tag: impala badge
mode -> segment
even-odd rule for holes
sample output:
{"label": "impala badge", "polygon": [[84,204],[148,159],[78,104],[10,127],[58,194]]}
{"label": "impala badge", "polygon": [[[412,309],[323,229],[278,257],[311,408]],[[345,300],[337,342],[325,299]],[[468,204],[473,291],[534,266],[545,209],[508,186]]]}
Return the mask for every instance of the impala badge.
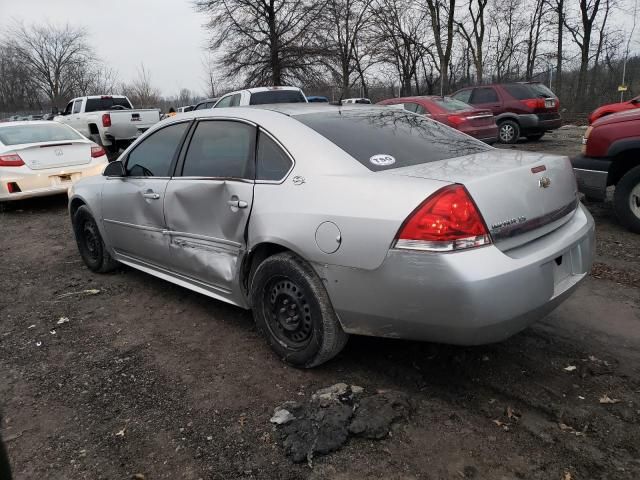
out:
{"label": "impala badge", "polygon": [[539,187],[542,188],[546,188],[550,187],[551,183],[551,182],[550,178],[542,176],[539,180]]}

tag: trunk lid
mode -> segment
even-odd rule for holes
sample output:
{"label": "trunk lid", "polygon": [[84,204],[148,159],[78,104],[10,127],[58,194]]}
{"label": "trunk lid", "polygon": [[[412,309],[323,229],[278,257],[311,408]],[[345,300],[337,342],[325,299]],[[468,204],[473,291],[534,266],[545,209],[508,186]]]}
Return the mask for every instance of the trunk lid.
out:
{"label": "trunk lid", "polygon": [[39,170],[51,168],[72,166],[90,163],[91,159],[91,144],[85,141],[65,141],[53,143],[49,142],[23,145],[11,147],[31,170]]}
{"label": "trunk lid", "polygon": [[466,187],[479,209],[485,221],[496,246],[504,251],[525,244],[558,228],[569,220],[578,206],[577,187],[573,170],[567,157],[526,152],[492,149],[482,153],[385,171],[390,174],[439,180],[462,184]]}
{"label": "trunk lid", "polygon": [[116,139],[132,139],[137,137],[159,121],[159,111],[154,109],[149,109],[145,110],[116,110],[101,112],[110,114],[111,120],[111,126],[107,128],[110,134]]}

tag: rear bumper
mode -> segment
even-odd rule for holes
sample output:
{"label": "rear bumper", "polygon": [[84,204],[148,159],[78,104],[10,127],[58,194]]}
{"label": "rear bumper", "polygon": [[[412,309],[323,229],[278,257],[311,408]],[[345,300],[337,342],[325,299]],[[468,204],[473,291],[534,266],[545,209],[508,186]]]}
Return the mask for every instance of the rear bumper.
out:
{"label": "rear bumper", "polygon": [[[83,165],[70,166],[62,168],[57,168],[37,170],[32,170],[25,166],[0,168],[0,202],[20,200],[28,198],[66,193],[71,185],[82,178],[101,174],[108,162],[104,156],[104,160],[96,161]],[[8,183],[15,183],[21,191],[9,193]],[[71,181],[63,182],[59,180],[59,175],[67,175],[71,176]]]}
{"label": "rear bumper", "polygon": [[606,197],[606,190],[608,182],[608,174],[612,161],[606,157],[599,158],[587,157],[581,154],[571,158],[572,165],[576,176],[579,190],[589,197],[599,200],[604,200]]}
{"label": "rear bumper", "polygon": [[[436,254],[391,250],[381,267],[372,271],[331,266],[318,268],[322,277],[326,279],[328,292],[345,331],[349,333],[467,345],[491,343],[505,339],[545,316],[564,300],[587,275],[593,261],[595,237],[593,219],[581,204],[572,219],[554,232],[506,253],[492,246],[451,254]],[[561,265],[557,265],[556,259],[561,259]]]}
{"label": "rear bumper", "polygon": [[562,120],[559,114],[556,118],[548,118],[541,117],[537,114],[520,114],[518,116],[518,120],[523,135],[538,133],[542,133],[560,128],[562,124]]}

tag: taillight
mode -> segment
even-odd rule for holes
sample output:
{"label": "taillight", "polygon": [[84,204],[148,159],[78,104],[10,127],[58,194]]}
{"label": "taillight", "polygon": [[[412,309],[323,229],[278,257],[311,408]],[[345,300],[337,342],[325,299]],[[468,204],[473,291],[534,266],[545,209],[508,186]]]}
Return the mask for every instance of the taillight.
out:
{"label": "taillight", "polygon": [[491,239],[484,221],[471,197],[464,186],[456,184],[442,188],[426,199],[406,220],[396,236],[395,248],[404,249],[443,252],[454,251],[491,244]]}
{"label": "taillight", "polygon": [[102,115],[102,123],[103,127],[109,127],[112,125],[111,120],[110,114],[108,113],[106,113]]}
{"label": "taillight", "polygon": [[447,118],[449,122],[453,125],[457,127],[463,123],[467,121],[467,118],[463,116],[457,115],[449,115]]}
{"label": "taillight", "polygon": [[7,154],[5,155],[0,155],[0,167],[15,167],[24,165],[24,162],[18,154]]}
{"label": "taillight", "polygon": [[520,101],[527,106],[529,108],[534,110],[537,109],[544,109],[545,107],[545,99],[541,98],[534,98],[530,99],[525,99]]}
{"label": "taillight", "polygon": [[93,158],[97,158],[106,155],[106,153],[103,147],[95,145],[97,146],[91,146],[91,157]]}

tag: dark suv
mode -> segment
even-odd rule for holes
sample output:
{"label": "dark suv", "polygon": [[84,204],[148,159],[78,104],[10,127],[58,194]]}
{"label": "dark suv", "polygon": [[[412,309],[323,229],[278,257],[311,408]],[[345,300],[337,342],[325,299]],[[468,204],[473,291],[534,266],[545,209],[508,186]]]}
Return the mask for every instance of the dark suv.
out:
{"label": "dark suv", "polygon": [[503,143],[516,143],[521,136],[525,136],[528,140],[539,140],[545,132],[559,128],[561,124],[561,117],[559,113],[559,100],[551,90],[542,84],[532,82],[526,83],[496,84],[470,87],[457,91],[452,97],[478,108],[492,110],[499,128],[499,141]]}

